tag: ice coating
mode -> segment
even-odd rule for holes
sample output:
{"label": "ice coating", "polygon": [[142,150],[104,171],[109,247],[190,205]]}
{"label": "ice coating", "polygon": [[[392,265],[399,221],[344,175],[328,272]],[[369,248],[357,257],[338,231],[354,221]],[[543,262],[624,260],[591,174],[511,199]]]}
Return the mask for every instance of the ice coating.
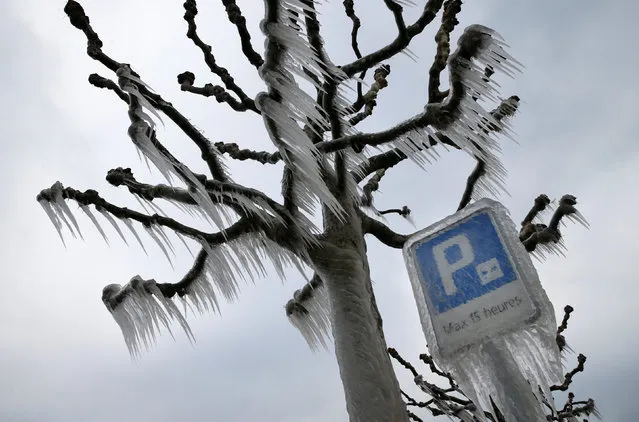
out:
{"label": "ice coating", "polygon": [[[528,384],[540,387],[547,399],[551,402],[550,386],[562,381],[562,363],[560,351],[555,341],[556,327],[554,309],[539,281],[537,273],[529,255],[517,237],[515,225],[509,217],[506,209],[498,202],[488,199],[483,199],[419,232],[409,239],[404,248],[404,255],[414,292],[425,336],[434,360],[443,370],[451,373],[459,384],[460,388],[479,408],[487,411],[491,410],[490,397],[503,410],[507,420],[519,420],[512,402],[512,395],[502,393],[505,380],[534,394]],[[442,354],[435,334],[434,321],[429,310],[417,263],[411,252],[422,238],[441,231],[456,223],[481,211],[489,211],[493,217],[493,221],[501,233],[501,238],[508,251],[528,294],[539,312],[536,317],[517,328],[491,334],[483,339],[477,340],[446,355]],[[537,415],[528,415],[530,421],[545,421],[544,409],[538,400],[529,408],[537,410]],[[530,396],[522,393],[520,400],[530,400]],[[484,421],[483,413],[477,412],[475,416]]]}
{"label": "ice coating", "polygon": [[[328,119],[313,97],[304,91],[298,84],[296,78],[300,78],[310,83],[317,89],[324,90],[324,82],[329,79],[342,80],[346,78],[343,72],[331,63],[324,51],[318,34],[319,47],[310,43],[306,26],[306,16],[315,12],[306,2],[298,0],[287,0],[274,3],[265,2],[265,19],[259,24],[265,36],[265,61],[259,72],[268,87],[268,91],[256,95],[255,102],[261,113],[267,130],[271,139],[278,148],[295,177],[291,189],[297,205],[303,210],[312,214],[318,200],[339,216],[342,212],[341,206],[325,184],[321,175],[321,164],[318,153],[307,132],[315,132],[315,127],[327,127]],[[338,93],[335,100],[341,104],[346,104],[345,98]]]}
{"label": "ice coating", "polygon": [[[445,124],[416,128],[404,134],[391,142],[392,146],[398,149],[414,162],[422,168],[438,158],[437,151],[430,147],[433,139],[443,145],[438,139],[443,134],[459,148],[485,163],[485,173],[481,178],[473,197],[477,198],[489,194],[493,196],[500,192],[506,192],[504,182],[507,172],[500,159],[501,149],[496,137],[497,133],[512,138],[510,130],[502,116],[488,112],[482,104],[486,99],[495,102],[500,101],[497,85],[492,78],[487,78],[485,72],[487,68],[496,73],[502,73],[512,77],[523,68],[521,64],[505,51],[505,46],[499,34],[489,28],[479,25],[468,26],[459,40],[459,47],[450,57],[448,64],[452,86],[451,95],[441,104],[428,104],[424,113],[437,112],[434,108],[447,107],[454,101],[460,101],[455,107],[455,119]],[[515,98],[502,100],[497,113],[512,115]],[[464,57],[470,53],[470,58]],[[424,114],[415,117],[421,118]]]}

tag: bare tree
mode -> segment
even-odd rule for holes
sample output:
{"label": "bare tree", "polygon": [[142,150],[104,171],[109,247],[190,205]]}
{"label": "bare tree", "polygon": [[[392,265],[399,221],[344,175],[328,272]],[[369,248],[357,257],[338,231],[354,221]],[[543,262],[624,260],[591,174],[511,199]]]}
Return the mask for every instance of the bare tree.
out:
{"label": "bare tree", "polygon": [[[110,203],[94,190],[79,191],[57,182],[36,197],[62,237],[63,225],[74,235],[81,231],[66,201],[76,202],[103,234],[93,210],[97,210],[122,234],[119,224],[124,224],[140,242],[135,226],[140,224],[167,254],[172,245],[167,231],[200,246],[191,269],[178,281],[166,284],[134,277],[124,285],[106,285],[101,298],[123,331],[127,346],[134,356],[151,343],[157,331],[175,319],[189,337],[193,336],[177,301],[201,311],[217,309],[219,295],[231,299],[238,294],[238,277],[263,273],[268,258],[280,275],[289,264],[315,273],[285,306],[287,315],[313,348],[333,339],[350,421],[407,421],[409,415],[389,356],[370,276],[365,237],[370,234],[391,248],[401,248],[409,236],[396,233],[378,216],[388,214],[410,215],[408,207],[377,211],[372,200],[386,171],[409,158],[423,167],[440,149],[465,151],[478,161],[463,191],[459,210],[476,198],[503,188],[505,170],[500,162],[497,134],[508,134],[507,119],[517,111],[519,97],[500,98],[493,80],[493,73],[516,74],[520,64],[507,53],[497,32],[480,25],[467,26],[451,54],[450,37],[461,9],[461,0],[427,0],[416,22],[406,23],[401,0],[383,0],[397,25],[397,36],[392,42],[364,55],[358,47],[359,20],[352,0],[343,1],[345,13],[352,21],[351,44],[356,60],[342,65],[334,64],[325,50],[314,0],[264,0],[265,14],[260,27],[266,39],[263,55],[255,50],[243,14],[234,0],[221,0],[231,23],[237,28],[243,55],[264,81],[266,90],[251,98],[216,60],[211,47],[198,35],[196,0],[184,1],[187,37],[200,49],[210,70],[224,85],[198,84],[190,71],[176,76],[182,91],[214,98],[237,112],[260,115],[274,151],[252,151],[235,144],[211,141],[164,97],[150,89],[132,66],[109,55],[80,3],[69,0],[64,9],[72,25],[86,34],[88,55],[115,74],[117,81],[92,73],[89,83],[115,93],[128,109],[130,138],[145,159],[157,167],[170,184],[150,184],[137,180],[130,169],[118,167],[107,172],[107,181],[114,186],[123,186],[152,211],[140,212]],[[429,71],[426,107],[401,123],[380,132],[362,133],[355,127],[373,114],[379,92],[387,86],[391,68],[383,62],[403,52],[442,11],[436,38],[436,55]],[[561,247],[560,220],[565,216],[580,218],[574,197],[564,196],[548,226],[534,223],[533,218],[551,202],[542,194],[523,223],[520,237],[528,251]],[[223,161],[228,158],[282,166],[281,198],[271,198],[261,191],[234,183]],[[198,147],[210,174],[196,174],[163,146],[155,125],[162,115],[168,118]],[[160,212],[156,200],[165,200],[202,219],[216,229],[198,229]],[[441,89],[440,77],[447,67],[449,89]],[[356,97],[348,96],[348,87],[356,87]],[[315,224],[312,217],[321,213],[322,224]],[[483,107],[487,102],[495,103],[492,112]]]}

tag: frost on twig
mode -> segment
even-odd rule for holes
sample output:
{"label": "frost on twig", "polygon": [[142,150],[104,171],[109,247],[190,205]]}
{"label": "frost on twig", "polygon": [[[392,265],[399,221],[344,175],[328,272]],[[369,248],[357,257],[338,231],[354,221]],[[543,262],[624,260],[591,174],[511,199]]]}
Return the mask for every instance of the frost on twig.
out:
{"label": "frost on twig", "polygon": [[586,228],[590,227],[585,218],[576,208],[577,201],[575,196],[567,194],[559,199],[559,204],[549,222],[548,225],[541,223],[534,223],[534,219],[549,206],[551,202],[546,195],[541,195],[535,200],[535,204],[522,223],[522,227],[519,234],[520,239],[527,251],[531,252],[537,258],[541,260],[545,259],[548,254],[553,254],[565,256],[566,247],[559,229],[561,223],[564,218],[579,223]]}

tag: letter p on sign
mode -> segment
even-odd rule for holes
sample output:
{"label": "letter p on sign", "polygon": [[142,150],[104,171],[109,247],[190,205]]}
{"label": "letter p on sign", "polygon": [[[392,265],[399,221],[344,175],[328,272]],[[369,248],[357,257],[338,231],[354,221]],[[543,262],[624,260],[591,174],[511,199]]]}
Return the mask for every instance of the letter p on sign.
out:
{"label": "letter p on sign", "polygon": [[[446,295],[453,295],[457,292],[457,288],[454,282],[453,273],[458,270],[473,263],[475,258],[471,244],[465,234],[460,234],[432,247],[433,253]],[[455,246],[459,247],[460,253],[460,257],[453,262],[449,262],[446,256],[446,251]]]}

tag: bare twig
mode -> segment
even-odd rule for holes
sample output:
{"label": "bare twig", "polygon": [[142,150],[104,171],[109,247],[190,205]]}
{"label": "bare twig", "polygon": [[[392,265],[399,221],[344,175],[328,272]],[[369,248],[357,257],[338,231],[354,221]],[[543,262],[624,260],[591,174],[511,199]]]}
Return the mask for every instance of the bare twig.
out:
{"label": "bare twig", "polygon": [[[233,110],[242,112],[250,109],[245,103],[237,100],[227,91],[221,86],[208,83],[201,87],[193,86],[195,80],[195,76],[190,70],[177,75],[177,80],[180,85],[181,90],[206,97],[214,96],[218,103],[227,103]],[[259,114],[259,111],[251,109],[253,111]]]}
{"label": "bare twig", "polygon": [[234,79],[230,74],[227,69],[217,65],[216,60],[212,53],[212,47],[202,41],[197,32],[197,27],[195,21],[195,17],[198,13],[196,0],[186,0],[184,4],[185,12],[184,18],[188,25],[187,37],[192,40],[195,45],[202,51],[205,61],[211,71],[221,79],[227,89],[235,93],[238,97],[241,103],[246,109],[259,113],[253,100],[247,96],[244,92],[236,83]]}
{"label": "bare twig", "polygon": [[446,0],[442,17],[442,22],[440,27],[435,36],[437,47],[436,55],[433,63],[429,71],[428,102],[433,103],[441,102],[446,97],[448,93],[439,91],[440,79],[440,74],[445,67],[450,53],[450,35],[456,25],[458,24],[457,15],[461,10],[461,0]]}
{"label": "bare twig", "polygon": [[253,66],[257,69],[263,64],[263,60],[259,53],[254,50],[251,43],[251,36],[246,25],[246,20],[242,14],[240,7],[236,4],[235,0],[222,0],[222,2],[225,7],[229,21],[234,24],[237,28],[241,41],[242,50],[245,56]]}
{"label": "bare twig", "polygon": [[567,305],[564,308],[564,315],[561,323],[557,330],[556,337],[556,342],[560,350],[563,351],[567,344],[563,333],[567,328],[570,315],[574,310],[573,306]]}
{"label": "bare twig", "polygon": [[382,62],[389,59],[403,50],[408,46],[413,38],[422,32],[427,25],[433,20],[443,4],[443,0],[428,0],[424,8],[422,13],[415,23],[405,28],[405,31],[400,31],[395,39],[389,44],[374,52],[364,56],[351,63],[342,66],[342,70],[351,77]]}
{"label": "bare twig", "polygon": [[566,391],[569,387],[573,381],[573,377],[578,373],[584,371],[584,366],[587,358],[584,354],[579,354],[577,360],[578,358],[578,365],[573,369],[569,372],[565,374],[564,381],[561,385],[554,385],[550,387],[550,391]]}
{"label": "bare twig", "polygon": [[393,248],[401,249],[409,236],[400,234],[397,233],[381,222],[367,216],[360,212],[360,216],[362,223],[364,233],[371,234],[384,244]]}

